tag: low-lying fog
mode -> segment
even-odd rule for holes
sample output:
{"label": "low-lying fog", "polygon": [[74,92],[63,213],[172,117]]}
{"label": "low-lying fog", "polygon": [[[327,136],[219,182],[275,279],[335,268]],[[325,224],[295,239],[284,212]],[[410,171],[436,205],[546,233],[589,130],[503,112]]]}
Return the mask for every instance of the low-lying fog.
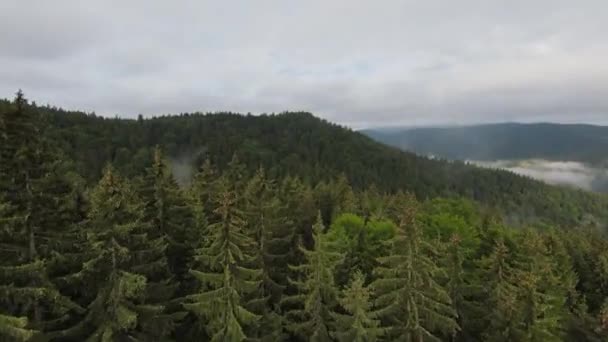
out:
{"label": "low-lying fog", "polygon": [[483,167],[504,169],[512,172],[541,180],[551,184],[555,184],[571,186],[594,191],[608,192],[608,169],[593,167],[580,162],[568,161],[553,161],[538,159],[530,159],[526,160],[510,160],[488,161],[469,161],[469,162]]}

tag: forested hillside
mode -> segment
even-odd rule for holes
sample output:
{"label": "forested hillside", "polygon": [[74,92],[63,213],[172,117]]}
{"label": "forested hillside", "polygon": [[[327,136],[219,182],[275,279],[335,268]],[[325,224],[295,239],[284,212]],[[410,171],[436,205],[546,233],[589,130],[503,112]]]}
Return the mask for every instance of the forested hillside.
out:
{"label": "forested hillside", "polygon": [[535,220],[567,225],[598,220],[604,222],[608,216],[608,198],[579,191],[548,186],[540,182],[505,172],[477,168],[463,163],[432,160],[380,144],[361,134],[317,118],[308,113],[291,113],[257,116],[228,113],[204,114],[185,114],[138,120],[111,119],[80,113],[37,107],[47,125],[47,135],[74,164],[75,169],[90,184],[100,178],[101,171],[108,162],[127,177],[137,176],[151,163],[153,146],[160,145],[166,153],[179,180],[190,180],[192,170],[208,158],[222,170],[235,154],[244,165],[249,176],[259,167],[264,167],[271,177],[297,176],[309,184],[325,181],[344,175],[356,190],[375,185],[379,190],[393,193],[398,190],[411,191],[420,199],[443,197],[463,196],[500,210],[515,224]]}
{"label": "forested hillside", "polygon": [[578,124],[562,124],[540,123],[529,124],[515,123],[496,124],[435,128],[371,129],[362,132],[389,145],[413,151],[425,155],[433,155],[449,159],[468,160],[509,160],[530,159],[534,158],[561,161],[575,161],[603,165],[608,159],[606,153],[608,149],[608,127]]}
{"label": "forested hillside", "polygon": [[[381,145],[362,135],[302,113],[255,117],[232,114],[192,115],[134,120],[108,119],[29,105],[20,92],[14,101],[0,104],[0,341],[423,341],[604,341],[608,333],[608,242],[602,220],[607,207],[605,197],[546,185],[508,173],[422,158]],[[179,185],[172,172],[180,164],[197,165],[187,181]],[[517,221],[518,228],[509,227],[509,221]]]}

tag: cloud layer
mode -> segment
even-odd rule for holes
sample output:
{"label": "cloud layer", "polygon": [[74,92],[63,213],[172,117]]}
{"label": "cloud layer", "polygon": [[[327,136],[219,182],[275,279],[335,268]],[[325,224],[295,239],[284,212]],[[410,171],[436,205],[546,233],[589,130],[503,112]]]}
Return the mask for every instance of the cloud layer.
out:
{"label": "cloud layer", "polygon": [[141,113],[148,115],[189,111],[279,112],[286,110],[308,110],[328,119],[355,127],[508,121],[539,121],[608,123],[608,40],[607,1],[520,0],[506,1],[465,0],[461,1],[297,1],[293,0],[225,1],[123,1],[5,0],[0,3],[0,97],[7,97],[22,87],[30,98],[66,107],[93,110],[100,114],[131,117]]}

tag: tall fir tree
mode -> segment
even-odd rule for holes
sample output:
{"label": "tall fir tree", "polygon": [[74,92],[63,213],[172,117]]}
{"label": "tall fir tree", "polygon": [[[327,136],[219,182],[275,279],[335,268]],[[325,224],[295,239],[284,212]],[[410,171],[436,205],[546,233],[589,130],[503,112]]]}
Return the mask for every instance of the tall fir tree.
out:
{"label": "tall fir tree", "polygon": [[338,290],[334,283],[334,270],[337,264],[341,261],[342,257],[341,253],[334,252],[325,236],[321,213],[319,213],[316,222],[313,226],[313,247],[309,250],[300,245],[300,250],[304,256],[304,262],[298,266],[289,266],[300,277],[290,280],[298,292],[284,298],[283,305],[287,308],[286,317],[288,321],[287,329],[301,339],[319,342],[331,341],[331,333],[335,330],[332,314],[337,309],[338,299]]}
{"label": "tall fir tree", "polygon": [[215,201],[216,208],[213,213],[219,219],[208,226],[209,235],[209,243],[198,250],[196,258],[200,263],[200,267],[189,271],[201,282],[201,289],[199,293],[189,295],[184,307],[205,322],[208,334],[212,341],[223,341],[236,342],[245,340],[248,336],[247,332],[249,328],[253,327],[260,317],[247,309],[244,299],[247,295],[259,291],[261,270],[246,267],[253,263],[253,256],[247,253],[252,250],[254,243],[245,233],[246,224],[243,218],[243,214],[237,206],[237,196],[224,179],[219,183]]}
{"label": "tall fir tree", "polygon": [[377,313],[373,311],[372,304],[372,291],[369,286],[365,286],[365,278],[362,272],[356,270],[349,285],[343,290],[339,300],[342,308],[346,311],[346,314],[335,313],[334,317],[336,321],[336,330],[333,334],[334,338],[341,342],[376,342],[385,333],[385,329],[380,328],[380,322],[377,317]]}
{"label": "tall fir tree", "polygon": [[503,240],[500,237],[495,243],[494,247],[491,253],[479,261],[479,269],[483,274],[482,279],[485,285],[486,293],[486,298],[484,302],[485,307],[488,308],[487,319],[487,325],[483,335],[484,340],[489,341],[517,341],[523,339],[523,332],[521,328],[521,318],[519,315],[518,291],[517,287],[514,283],[514,271],[511,263],[509,249]]}
{"label": "tall fir tree", "polygon": [[476,274],[467,269],[465,263],[467,259],[462,246],[461,238],[455,233],[447,244],[443,259],[442,264],[445,269],[446,282],[445,287],[452,301],[452,305],[456,313],[456,321],[460,329],[454,331],[448,338],[452,341],[462,341],[479,340],[480,336],[477,334],[483,326],[483,321],[484,309],[477,303],[482,297],[483,288]]}
{"label": "tall fir tree", "polygon": [[440,269],[429,256],[433,248],[429,243],[425,241],[416,221],[416,209],[417,203],[412,195],[401,196],[402,209],[397,230],[390,244],[390,255],[379,258],[380,265],[376,270],[377,279],[372,284],[377,294],[378,313],[382,319],[384,325],[388,330],[388,337],[394,340],[411,342],[418,341],[440,341],[439,336],[451,334],[459,328],[455,320],[456,315],[451,305],[451,300],[445,289],[439,285],[436,279]]}
{"label": "tall fir tree", "polygon": [[129,184],[113,170],[111,166],[106,168],[102,178],[91,194],[91,207],[85,226],[87,230],[86,241],[92,257],[84,263],[82,270],[71,277],[78,278],[88,288],[91,294],[87,310],[78,324],[68,329],[58,332],[54,337],[61,341],[69,339],[93,341],[112,341],[131,340],[140,341],[155,340],[160,341],[167,340],[173,328],[173,317],[165,314],[163,306],[153,302],[159,288],[163,288],[166,281],[161,275],[166,274],[167,264],[165,253],[166,244],[150,228],[143,220],[143,204]]}
{"label": "tall fir tree", "polygon": [[194,223],[191,208],[173,176],[159,146],[154,149],[153,164],[147,168],[138,188],[140,196],[144,202],[142,221],[148,225],[151,233],[150,237],[166,239],[168,246],[166,251],[169,269],[176,278],[176,282],[183,282],[187,276],[191,264],[194,249],[198,246],[201,235]]}
{"label": "tall fir tree", "polygon": [[[27,330],[36,330],[43,335],[49,331],[57,328],[68,319],[71,312],[78,312],[83,310],[69,298],[61,294],[49,278],[47,267],[60,234],[74,217],[70,217],[69,198],[60,189],[63,183],[57,182],[57,156],[40,133],[39,118],[22,94],[19,90],[13,104],[0,113],[0,196],[1,205],[0,222],[0,295],[0,314],[6,316],[5,323],[13,322],[21,325],[24,321],[16,317],[28,317]],[[15,320],[8,319],[13,315]]]}
{"label": "tall fir tree", "polygon": [[273,181],[267,178],[264,169],[260,168],[249,181],[245,189],[245,213],[248,234],[256,241],[253,255],[255,255],[255,265],[262,270],[260,294],[256,294],[259,300],[253,303],[254,311],[262,316],[257,330],[259,339],[271,341],[280,340],[283,335],[279,303],[287,284],[288,262],[290,243],[293,236],[293,226],[285,217],[285,207],[281,202],[277,194],[277,188]]}
{"label": "tall fir tree", "polygon": [[521,318],[522,329],[525,341],[562,341],[567,319],[568,311],[566,305],[566,301],[570,286],[562,276],[568,272],[568,268],[562,269],[557,269],[556,258],[552,258],[542,237],[538,233],[531,231],[525,231],[521,236],[519,257],[516,263],[515,278],[518,285],[518,289],[521,305]]}

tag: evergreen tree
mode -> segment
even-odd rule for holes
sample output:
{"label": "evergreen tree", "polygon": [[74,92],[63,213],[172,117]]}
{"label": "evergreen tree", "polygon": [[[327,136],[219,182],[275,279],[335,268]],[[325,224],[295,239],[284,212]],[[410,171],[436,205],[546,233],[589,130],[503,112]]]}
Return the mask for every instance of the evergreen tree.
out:
{"label": "evergreen tree", "polygon": [[245,212],[249,235],[253,237],[256,243],[254,253],[256,258],[255,265],[262,270],[260,293],[256,295],[260,300],[254,303],[254,311],[260,314],[262,318],[259,323],[258,334],[263,340],[274,341],[279,340],[282,335],[282,328],[280,312],[278,305],[285,289],[287,280],[289,248],[293,233],[291,224],[284,217],[284,207],[277,195],[277,190],[273,181],[267,179],[263,169],[259,169],[247,184],[245,192]]}
{"label": "evergreen tree", "polygon": [[143,205],[129,186],[111,167],[107,167],[101,180],[91,194],[91,207],[86,225],[87,229],[87,246],[92,252],[92,257],[84,263],[82,270],[73,276],[81,281],[93,295],[90,299],[86,313],[77,325],[55,334],[54,337],[63,340],[70,338],[92,341],[149,340],[165,340],[173,328],[172,318],[164,314],[164,306],[150,303],[159,287],[163,288],[166,280],[157,276],[166,272],[165,245],[161,238],[155,238],[148,225],[143,222]]}
{"label": "evergreen tree", "polygon": [[556,259],[551,258],[544,241],[538,233],[527,231],[521,237],[521,249],[515,276],[521,300],[522,329],[525,335],[524,339],[528,341],[561,341],[567,317],[566,297],[570,288],[568,283],[564,282],[563,274],[568,273],[568,268],[562,269],[556,269]]}
{"label": "evergreen tree", "polygon": [[336,309],[338,297],[338,291],[334,283],[334,269],[341,259],[342,255],[333,251],[323,232],[324,229],[320,212],[317,217],[317,221],[313,226],[313,247],[310,251],[301,246],[300,249],[304,256],[305,260],[303,264],[289,267],[301,276],[290,280],[297,290],[296,294],[284,298],[283,303],[289,309],[285,316],[289,321],[287,329],[302,339],[313,341],[331,341],[331,333],[334,329],[334,324],[332,314]]}
{"label": "evergreen tree", "polygon": [[191,212],[186,201],[165,160],[158,145],[154,152],[154,158],[152,166],[147,169],[139,187],[139,193],[144,202],[143,215],[143,220],[149,227],[151,233],[150,237],[166,239],[168,244],[166,252],[170,271],[175,275],[178,281],[182,282],[186,276],[191,263],[194,248],[198,247],[200,232],[195,229]]}
{"label": "evergreen tree", "polygon": [[74,218],[68,207],[69,201],[57,176],[57,158],[39,131],[39,119],[28,104],[20,90],[13,104],[5,111],[0,111],[0,258],[0,312],[10,322],[9,316],[14,316],[13,324],[27,322],[16,317],[27,317],[28,329],[36,330],[42,333],[55,329],[69,318],[70,312],[78,312],[82,309],[69,298],[61,294],[49,278],[47,267],[59,234]]}
{"label": "evergreen tree", "polygon": [[403,209],[399,217],[399,224],[396,232],[391,242],[391,250],[389,256],[379,258],[380,266],[375,270],[378,278],[372,285],[377,294],[377,303],[380,308],[378,312],[388,330],[389,337],[394,340],[407,341],[438,341],[441,334],[451,334],[458,329],[450,298],[446,290],[439,285],[435,279],[440,269],[428,255],[432,250],[432,246],[423,240],[421,232],[416,221],[416,203],[412,196],[404,196],[402,200]]}
{"label": "evergreen tree", "polygon": [[284,206],[284,212],[283,217],[294,226],[294,231],[290,246],[289,264],[293,265],[297,265],[303,262],[304,255],[299,252],[299,246],[301,242],[305,248],[311,248],[313,244],[312,233],[310,228],[315,222],[316,216],[318,211],[315,206],[314,196],[311,188],[305,184],[298,178],[290,177],[285,177],[282,182],[279,191],[279,197]]}
{"label": "evergreen tree", "polygon": [[209,219],[213,218],[214,202],[214,197],[217,192],[216,188],[218,176],[217,172],[211,163],[209,159],[206,159],[194,176],[189,191],[189,195],[194,213],[195,226],[199,233],[203,233],[206,229]]}
{"label": "evergreen tree", "polygon": [[519,317],[519,308],[517,288],[514,283],[514,272],[509,260],[509,250],[502,239],[498,239],[495,244],[493,251],[479,262],[480,269],[483,273],[483,280],[486,290],[486,299],[484,303],[485,307],[489,309],[487,316],[488,324],[484,334],[484,340],[489,341],[517,341],[523,339],[523,333],[521,329],[521,317]]}
{"label": "evergreen tree", "polygon": [[340,303],[346,312],[346,315],[338,314],[334,314],[337,324],[336,332],[332,335],[340,342],[372,342],[376,341],[382,336],[385,331],[379,327],[379,321],[372,309],[372,292],[370,288],[365,286],[365,279],[363,273],[356,271],[353,276],[350,284],[342,292]]}
{"label": "evergreen tree", "polygon": [[448,243],[443,262],[445,269],[446,282],[445,287],[450,298],[457,317],[456,321],[460,329],[456,331],[449,337],[453,341],[467,341],[480,339],[478,333],[483,326],[483,317],[484,311],[479,304],[480,296],[483,288],[474,273],[465,269],[466,256],[462,247],[461,240],[459,236],[455,234]]}
{"label": "evergreen tree", "polygon": [[261,270],[246,267],[253,262],[253,257],[247,253],[253,248],[253,242],[245,233],[246,226],[242,212],[238,209],[236,196],[223,179],[218,186],[219,191],[215,200],[216,206],[214,213],[219,219],[208,226],[210,237],[209,245],[199,249],[196,257],[201,264],[200,270],[194,269],[190,271],[202,284],[200,293],[188,295],[188,303],[184,304],[185,308],[195,314],[200,320],[204,320],[212,341],[241,341],[247,338],[246,329],[255,324],[259,316],[247,310],[244,299],[248,294],[256,292],[260,285]]}

